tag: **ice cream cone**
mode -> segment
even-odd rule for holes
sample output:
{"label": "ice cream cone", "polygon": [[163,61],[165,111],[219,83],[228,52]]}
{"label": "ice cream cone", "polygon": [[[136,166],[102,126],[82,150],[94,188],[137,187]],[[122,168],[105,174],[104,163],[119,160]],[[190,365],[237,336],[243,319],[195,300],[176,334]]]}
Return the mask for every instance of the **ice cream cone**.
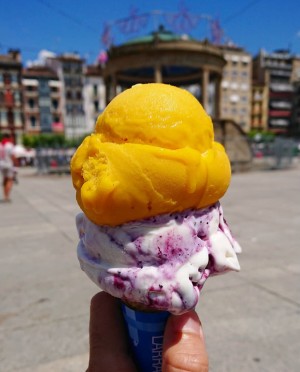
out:
{"label": "ice cream cone", "polygon": [[229,185],[231,176],[230,162],[223,146],[215,141],[212,121],[196,98],[186,90],[165,84],[139,84],[121,93],[111,101],[97,121],[94,133],[86,137],[71,160],[71,173],[77,201],[83,212],[77,216],[76,222],[80,240],[77,249],[78,258],[82,269],[100,288],[125,302],[122,306],[134,357],[141,372],[161,371],[163,336],[168,314],[181,314],[195,308],[202,288],[208,277],[231,271],[239,271],[240,267],[236,254],[241,252],[225,220],[219,200],[225,193]]}
{"label": "ice cream cone", "polygon": [[163,336],[166,323],[170,313],[166,312],[144,311],[138,310],[122,303],[122,309],[127,328],[132,353],[139,371],[144,372],[160,372],[162,368]]}

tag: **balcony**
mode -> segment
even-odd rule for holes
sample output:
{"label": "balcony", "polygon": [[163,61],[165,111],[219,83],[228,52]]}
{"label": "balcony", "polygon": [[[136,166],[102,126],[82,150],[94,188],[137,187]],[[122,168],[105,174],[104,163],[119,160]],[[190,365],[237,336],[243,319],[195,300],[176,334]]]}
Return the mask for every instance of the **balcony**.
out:
{"label": "balcony", "polygon": [[256,92],[253,97],[253,100],[256,101],[262,101],[263,99],[263,94]]}
{"label": "balcony", "polygon": [[291,84],[285,83],[274,83],[270,84],[270,89],[274,92],[293,92],[293,86]]}
{"label": "balcony", "polygon": [[293,92],[275,92],[271,91],[270,90],[269,95],[270,100],[280,100],[291,101],[293,94]]}
{"label": "balcony", "polygon": [[38,106],[32,107],[28,105],[25,105],[24,108],[24,112],[31,113],[37,113],[39,112],[39,108]]}
{"label": "balcony", "polygon": [[29,98],[34,97],[38,97],[39,93],[38,94],[38,90],[34,90],[30,91],[29,90],[25,90],[24,93],[24,97]]}
{"label": "balcony", "polygon": [[51,106],[50,110],[52,114],[59,115],[61,114],[61,109],[59,107],[55,107]]}
{"label": "balcony", "polygon": [[291,102],[283,101],[271,101],[270,104],[271,108],[280,109],[291,109],[292,107],[292,106]]}
{"label": "balcony", "polygon": [[271,119],[269,122],[270,125],[273,126],[278,126],[282,127],[282,126],[286,127],[290,125],[290,121],[286,119]]}
{"label": "balcony", "polygon": [[281,118],[286,117],[290,117],[291,115],[291,111],[275,110],[270,110],[269,112],[269,116],[272,117],[279,117]]}
{"label": "balcony", "polygon": [[270,75],[276,77],[285,77],[289,78],[291,74],[291,71],[279,70],[270,70]]}
{"label": "balcony", "polygon": [[282,62],[275,61],[265,60],[264,66],[268,68],[272,68],[288,70],[290,71],[292,70],[292,66],[291,63],[282,61]]}
{"label": "balcony", "polygon": [[60,91],[57,91],[51,90],[50,95],[51,98],[59,98],[60,96]]}

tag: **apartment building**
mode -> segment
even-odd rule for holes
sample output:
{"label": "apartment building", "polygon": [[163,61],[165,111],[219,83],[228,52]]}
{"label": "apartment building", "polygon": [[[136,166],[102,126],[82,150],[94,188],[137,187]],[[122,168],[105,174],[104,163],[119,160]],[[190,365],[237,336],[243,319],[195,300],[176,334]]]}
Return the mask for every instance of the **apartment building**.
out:
{"label": "apartment building", "polygon": [[21,56],[19,50],[11,50],[5,55],[0,55],[0,133],[10,133],[17,143],[21,142],[21,137],[23,133],[22,99],[21,74],[22,70]]}
{"label": "apartment building", "polygon": [[62,84],[58,79],[57,75],[53,70],[46,66],[33,66],[23,70],[23,76],[22,80],[23,90],[24,114],[25,132],[29,134],[50,133],[64,133],[62,111],[61,94]]}
{"label": "apartment building", "polygon": [[86,120],[87,132],[93,131],[96,121],[100,113],[104,110],[106,103],[106,91],[104,82],[102,74],[103,74],[103,67],[100,65],[88,65],[85,70],[84,77],[84,86],[83,90],[84,102],[84,108]]}
{"label": "apartment building", "polygon": [[300,135],[300,56],[295,56],[294,60],[293,58],[293,63],[291,80],[293,87],[294,95],[293,93],[292,114],[292,118],[291,133],[292,135],[296,135],[298,138]]}
{"label": "apartment building", "polygon": [[88,131],[85,118],[83,94],[84,74],[83,76],[84,60],[79,55],[72,53],[66,53],[61,55],[53,57],[48,57],[45,62],[47,66],[54,70],[57,74],[59,79],[62,83],[62,94],[61,96],[63,112],[63,119],[66,138],[77,138],[87,133]]}
{"label": "apartment building", "polygon": [[252,60],[251,55],[241,48],[233,46],[228,46],[224,45],[219,47],[223,50],[224,56],[227,62],[224,68],[223,72],[221,88],[221,118],[234,120],[241,128],[247,132],[250,128],[252,85]]}
{"label": "apartment building", "polygon": [[[287,50],[278,50],[272,53],[268,53],[261,49],[259,53],[253,60],[253,75],[255,79],[268,87],[268,107],[267,128],[275,133],[282,134],[289,133],[292,125],[293,88],[292,81],[293,60],[294,56]],[[268,76],[268,81],[266,81],[266,76]]]}
{"label": "apartment building", "polygon": [[264,79],[260,80],[253,78],[252,83],[252,88],[251,111],[251,118],[250,123],[251,129],[262,131],[268,130],[268,118],[269,96],[269,75],[268,71],[265,71]]}

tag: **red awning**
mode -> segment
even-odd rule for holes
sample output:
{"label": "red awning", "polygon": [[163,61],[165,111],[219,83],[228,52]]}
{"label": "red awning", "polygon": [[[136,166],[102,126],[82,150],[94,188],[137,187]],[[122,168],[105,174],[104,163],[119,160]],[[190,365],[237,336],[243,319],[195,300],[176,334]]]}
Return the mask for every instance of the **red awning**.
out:
{"label": "red awning", "polygon": [[291,116],[291,111],[275,110],[270,110],[269,112],[269,116],[272,117],[287,117]]}
{"label": "red awning", "polygon": [[52,125],[52,131],[57,133],[61,133],[64,132],[64,124],[60,122],[53,122]]}
{"label": "red awning", "polygon": [[5,106],[9,108],[13,107],[14,103],[14,98],[12,92],[11,93],[8,89],[5,93]]}

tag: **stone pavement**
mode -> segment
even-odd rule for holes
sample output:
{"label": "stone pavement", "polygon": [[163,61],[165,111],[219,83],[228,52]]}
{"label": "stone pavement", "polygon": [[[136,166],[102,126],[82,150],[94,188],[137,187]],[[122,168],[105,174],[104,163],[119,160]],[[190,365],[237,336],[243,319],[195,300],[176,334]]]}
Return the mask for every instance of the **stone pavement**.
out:
{"label": "stone pavement", "polygon": [[[212,372],[296,372],[300,370],[300,165],[288,170],[264,171],[234,174],[230,188],[222,202],[227,220],[243,249],[240,259],[242,271],[210,279],[206,282],[198,308],[204,328]],[[14,186],[12,197],[13,202],[9,204],[0,203],[0,368],[2,372],[85,372],[88,358],[88,331],[89,301],[97,289],[80,270],[76,255],[77,235],[73,219],[79,210],[74,200],[74,193],[69,176],[36,176],[31,169],[21,169],[19,184]],[[113,365],[110,371],[115,372]]]}

